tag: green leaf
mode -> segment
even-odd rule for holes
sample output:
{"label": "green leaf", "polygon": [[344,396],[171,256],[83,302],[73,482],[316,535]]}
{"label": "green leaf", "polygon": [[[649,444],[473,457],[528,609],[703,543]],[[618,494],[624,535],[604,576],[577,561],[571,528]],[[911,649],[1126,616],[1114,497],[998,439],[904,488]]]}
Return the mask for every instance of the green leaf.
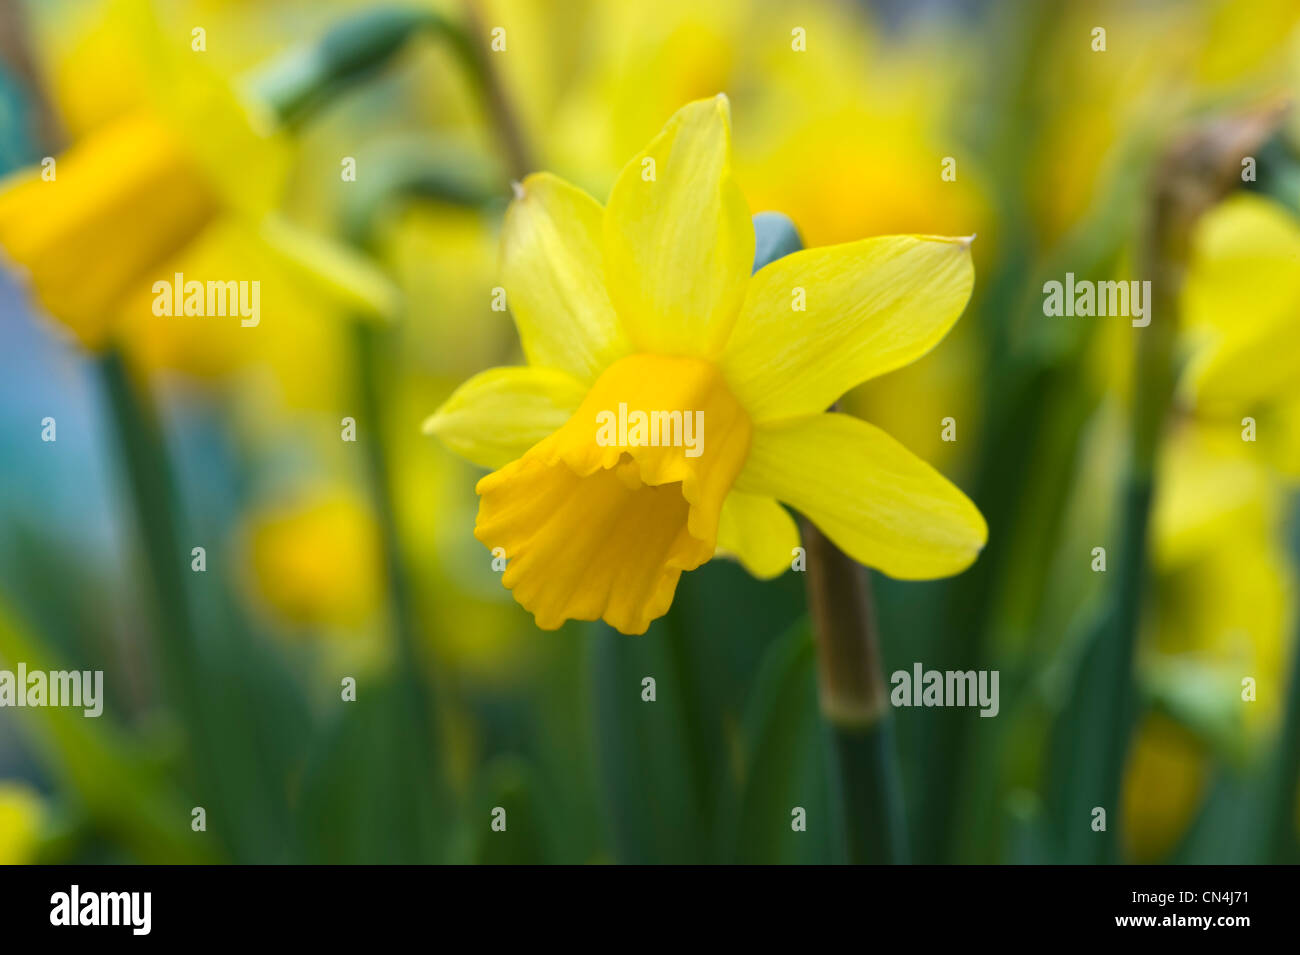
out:
{"label": "green leaf", "polygon": [[300,124],[348,87],[367,78],[387,64],[421,30],[452,30],[451,25],[433,12],[406,7],[381,7],[353,15],[336,24],[317,40],[280,56],[251,76],[247,82],[254,94],[272,108],[286,126]]}
{"label": "green leaf", "polygon": [[[597,771],[617,859],[632,861],[721,861],[731,857],[744,708],[766,648],[781,637],[804,610],[800,576],[792,573],[777,581],[756,581],[732,561],[715,560],[681,578],[672,609],[643,636],[623,636],[602,625],[592,628],[591,683]],[[656,679],[656,702],[642,702],[642,680],[648,676]]]}
{"label": "green leaf", "polygon": [[[720,767],[704,754],[721,750],[716,723],[698,713],[693,680],[704,676],[691,664],[679,622],[669,617],[657,621],[644,636],[626,636],[601,623],[591,628],[591,666],[597,766],[617,860],[624,863],[707,862],[714,856],[709,823],[715,800],[711,779]],[[654,702],[643,700],[647,678],[654,680]]]}
{"label": "green leaf", "polygon": [[[88,720],[80,710],[57,707],[24,710],[39,755],[68,790],[84,805],[87,815],[102,829],[146,864],[170,864],[218,861],[211,841],[191,831],[188,801],[147,757],[113,726],[107,714]],[[50,652],[38,643],[0,600],[0,661],[9,666],[25,663],[29,671],[68,669]]]}
{"label": "green leaf", "polygon": [[[478,834],[475,861],[482,864],[543,864],[551,860],[546,825],[547,814],[539,803],[532,771],[525,761],[511,757],[504,757],[487,766],[485,794],[471,811],[469,826]],[[499,818],[505,829],[493,828]]]}
{"label": "green leaf", "polygon": [[[841,840],[828,786],[829,754],[817,706],[814,645],[809,622],[803,619],[769,647],[762,663],[744,719],[744,782],[736,818],[733,857],[741,863],[824,863],[835,861],[833,849]],[[806,811],[806,831],[796,831],[791,827],[796,806]]]}
{"label": "green leaf", "polygon": [[415,729],[415,701],[401,675],[358,678],[357,700],[337,703],[338,711],[304,772],[298,811],[299,840],[308,862],[334,864],[411,864],[443,861],[443,837],[451,831],[454,818],[431,769],[433,754],[423,752]]}

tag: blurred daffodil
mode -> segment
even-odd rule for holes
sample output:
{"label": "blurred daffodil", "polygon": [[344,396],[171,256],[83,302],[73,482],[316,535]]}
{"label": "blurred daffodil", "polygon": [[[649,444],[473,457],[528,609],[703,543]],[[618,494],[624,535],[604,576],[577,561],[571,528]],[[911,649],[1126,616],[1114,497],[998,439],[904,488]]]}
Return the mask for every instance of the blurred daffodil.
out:
{"label": "blurred daffodil", "polygon": [[1259,449],[1252,456],[1290,478],[1300,477],[1300,382],[1296,378],[1294,356],[1300,348],[1300,221],[1278,203],[1258,196],[1239,195],[1223,203],[1206,216],[1198,230],[1184,301],[1185,330],[1193,353],[1181,385],[1182,401],[1195,407],[1199,419],[1217,421],[1242,433],[1237,449]]}
{"label": "blurred daffodil", "polygon": [[355,628],[370,620],[382,605],[381,559],[378,532],[374,516],[356,494],[332,488],[312,492],[282,506],[266,507],[250,517],[246,529],[246,545],[255,592],[278,617],[293,625]]}
{"label": "blurred daffodil", "polygon": [[0,865],[26,864],[34,861],[41,823],[44,817],[44,806],[39,796],[28,786],[13,782],[0,782]]}
{"label": "blurred daffodil", "polygon": [[1300,389],[1288,360],[1300,341],[1300,223],[1279,205],[1260,197],[1243,195],[1230,198],[1205,215],[1196,229],[1182,303],[1182,334],[1189,357],[1179,388],[1180,417],[1170,428],[1161,455],[1162,478],[1153,513],[1153,562],[1168,599],[1162,601],[1154,650],[1163,654],[1194,654],[1224,674],[1229,692],[1247,676],[1257,685],[1257,702],[1245,708],[1245,725],[1267,728],[1278,716],[1293,592],[1292,573],[1285,546],[1286,486],[1300,471]]}
{"label": "blurred daffodil", "polygon": [[1018,114],[1029,120],[1025,187],[1041,238],[1053,244],[1081,225],[1093,232],[1125,217],[1122,209],[1110,207],[1130,184],[1142,181],[1134,171],[1197,107],[1280,92],[1295,61],[1295,47],[1300,38],[1300,8],[1290,0],[1262,0],[1246,18],[1233,0],[1208,0],[1185,4],[1138,4],[1101,0],[1091,4],[1069,4],[1040,9],[1033,53],[1044,68],[1027,72],[1034,85],[1023,93],[1035,106]]}
{"label": "blurred daffodil", "polygon": [[1144,644],[1144,661],[1155,668],[1168,663],[1201,671],[1214,687],[1206,700],[1241,701],[1242,679],[1249,677],[1255,687],[1254,701],[1239,707],[1226,707],[1223,711],[1241,726],[1255,730],[1254,737],[1276,720],[1285,691],[1284,678],[1291,589],[1289,567],[1282,536],[1285,512],[1284,497],[1274,475],[1253,457],[1235,429],[1224,431],[1201,423],[1183,422],[1166,441],[1161,454],[1161,483],[1153,512],[1151,558],[1155,574],[1152,610]]}
{"label": "blurred daffodil", "polygon": [[[748,208],[732,176],[729,105],[720,95],[682,108],[618,177],[605,208],[583,192],[548,173],[528,177],[507,214],[503,238],[504,284],[530,366],[489,370],[464,384],[425,425],[456,451],[496,471],[479,481],[478,539],[508,562],[502,581],[544,629],[557,629],[566,619],[604,620],[625,633],[641,633],[669,608],[681,572],[703,565],[719,549],[735,554],[757,576],[775,576],[788,567],[800,537],[782,501],[800,510],[851,556],[892,576],[920,580],[958,573],[973,561],[987,538],[983,517],[959,490],[883,432],[861,420],[824,411],[849,388],[919,358],[944,336],[965,308],[974,281],[968,239],[894,235],[794,253],[751,274],[756,241]],[[625,430],[628,411],[664,416],[665,440]],[[683,437],[690,420],[701,422],[694,447]],[[668,439],[672,412],[684,424]],[[609,432],[614,415],[620,418],[617,439]]]}
{"label": "blurred daffodil", "polygon": [[1209,783],[1209,752],[1203,741],[1183,725],[1162,714],[1152,714],[1144,720],[1136,734],[1127,769],[1123,797],[1125,848],[1131,859],[1144,863],[1165,858],[1175,847],[1200,807]]}
{"label": "blurred daffodil", "polygon": [[1300,344],[1300,222],[1278,204],[1256,196],[1232,196],[1204,216],[1196,229],[1182,304],[1182,333],[1189,356],[1179,388],[1180,419],[1171,429],[1162,452],[1162,485],[1156,499],[1153,528],[1154,564],[1163,572],[1195,575],[1180,600],[1169,603],[1183,609],[1181,623],[1167,628],[1183,636],[1163,642],[1166,649],[1191,643],[1237,665],[1232,683],[1251,675],[1260,686],[1259,703],[1248,708],[1248,722],[1267,726],[1277,714],[1293,587],[1283,534],[1286,518],[1286,489],[1300,473],[1300,387],[1289,359]]}
{"label": "blurred daffodil", "polygon": [[[391,309],[392,291],[372,270],[328,242],[304,233],[275,213],[292,165],[292,148],[265,107],[207,66],[202,52],[163,34],[147,1],[113,0],[91,8],[92,17],[75,25],[85,40],[71,48],[50,85],[68,107],[75,140],[65,152],[0,183],[0,246],[12,264],[25,273],[36,300],[93,352],[105,349],[117,339],[147,367],[171,367],[206,375],[224,373],[273,339],[300,356],[319,342],[308,322],[297,323],[293,336],[284,334],[302,300],[337,303],[367,314]],[[254,280],[267,287],[262,309],[273,319],[255,328],[213,318],[158,317],[152,310],[157,280],[171,281],[177,273],[199,280]],[[121,69],[96,111],[83,108],[94,96],[83,89],[109,74],[106,62]]]}
{"label": "blurred daffodil", "polygon": [[1300,321],[1300,223],[1274,202],[1242,194],[1228,199],[1202,217],[1193,236],[1191,259],[1182,298],[1180,335],[1188,358],[1179,388],[1179,410],[1162,443],[1151,533],[1151,560],[1155,576],[1143,639],[1142,663],[1152,686],[1194,686],[1200,692],[1180,695],[1198,712],[1180,712],[1184,726],[1154,714],[1139,727],[1124,788],[1129,851],[1138,862],[1162,859],[1176,844],[1205,795],[1214,738],[1233,741],[1240,753],[1264,738],[1281,713],[1294,594],[1294,569],[1285,548],[1286,486],[1300,463],[1300,390],[1291,367]]}

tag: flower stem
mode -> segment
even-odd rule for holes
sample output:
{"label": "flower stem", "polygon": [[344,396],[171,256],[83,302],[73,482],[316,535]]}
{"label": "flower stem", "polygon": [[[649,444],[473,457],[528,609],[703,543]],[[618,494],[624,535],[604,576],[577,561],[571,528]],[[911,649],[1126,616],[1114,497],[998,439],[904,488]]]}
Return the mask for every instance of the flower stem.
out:
{"label": "flower stem", "polygon": [[368,424],[370,433],[363,442],[367,477],[380,529],[390,598],[401,664],[416,673],[421,670],[416,618],[399,537],[395,506],[391,489],[390,471],[383,446],[385,416],[379,382],[385,376],[384,339],[387,329],[364,320],[357,320],[354,325],[356,347],[355,360],[361,415]]}
{"label": "flower stem", "polygon": [[346,17],[316,41],[281,55],[252,73],[246,80],[254,94],[268,105],[286,127],[299,128],[349,88],[369,78],[395,58],[416,35],[432,35],[444,41],[476,85],[504,153],[510,177],[520,179],[535,169],[523,132],[483,38],[482,19],[476,2],[466,0],[462,24],[434,11],[398,5],[378,7]]}
{"label": "flower stem", "polygon": [[136,529],[145,560],[150,595],[154,608],[155,640],[162,667],[162,695],[182,716],[200,752],[204,748],[199,658],[194,615],[188,599],[184,567],[189,552],[180,542],[174,484],[160,429],[152,409],[132,381],[121,352],[112,348],[99,361],[109,414],[133,507]]}
{"label": "flower stem", "polygon": [[384,445],[387,411],[381,390],[382,384],[390,375],[388,353],[393,329],[359,318],[353,322],[355,370],[360,417],[369,427],[363,441],[367,484],[378,523],[396,657],[396,682],[407,721],[415,727],[415,751],[410,769],[416,782],[416,791],[402,795],[409,801],[406,810],[414,852],[412,858],[424,862],[436,858],[440,848],[437,822],[430,808],[444,799],[437,760],[438,740],[433,694],[420,640],[420,630],[411,582],[402,548],[388,460]]}
{"label": "flower stem", "polygon": [[478,81],[479,89],[505,155],[508,170],[512,179],[521,180],[537,168],[526,144],[526,140],[500,77],[492,62],[492,54],[483,42],[484,30],[478,3],[473,0],[465,0],[465,29],[452,37],[453,41],[458,47],[461,58]]}
{"label": "flower stem", "polygon": [[[807,589],[817,648],[820,708],[831,739],[831,780],[844,843],[845,858],[849,863],[906,863],[907,847],[900,782],[869,577],[865,569],[842,552],[808,520],[801,521],[807,564]],[[754,271],[804,247],[794,222],[781,213],[763,212],[754,216],[756,243]]]}
{"label": "flower stem", "polygon": [[869,578],[865,569],[845,555],[810,522],[802,522],[807,561],[807,587],[818,651],[819,700],[832,741],[833,775],[847,859],[850,863],[906,863],[907,855],[901,789]]}
{"label": "flower stem", "polygon": [[399,53],[413,37],[423,32],[447,32],[456,29],[436,12],[396,6],[382,6],[346,17],[314,42],[284,52],[249,75],[247,83],[256,96],[268,105],[287,128],[299,127],[336,99],[341,92],[374,74]]}

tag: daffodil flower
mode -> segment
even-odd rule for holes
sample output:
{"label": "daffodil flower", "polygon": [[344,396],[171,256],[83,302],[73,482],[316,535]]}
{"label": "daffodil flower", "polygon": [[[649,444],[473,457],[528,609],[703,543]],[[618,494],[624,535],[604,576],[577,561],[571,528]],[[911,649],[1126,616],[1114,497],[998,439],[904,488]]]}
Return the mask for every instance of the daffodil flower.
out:
{"label": "daffodil flower", "polygon": [[[106,348],[115,336],[129,339],[149,357],[165,358],[179,352],[193,368],[210,365],[211,340],[192,350],[180,345],[161,355],[159,343],[195,335],[196,323],[159,322],[152,316],[153,283],[178,273],[225,280],[266,277],[278,316],[295,307],[303,289],[322,288],[330,299],[364,314],[390,312],[394,292],[374,270],[343,250],[288,223],[274,211],[291,169],[291,146],[266,107],[206,66],[200,54],[164,35],[149,4],[136,0],[111,0],[93,37],[133,77],[107,114],[98,116],[53,163],[20,171],[0,183],[0,251],[25,274],[35,298],[92,352]],[[102,79],[102,64],[88,76]]]}
{"label": "daffodil flower", "polygon": [[[503,237],[504,284],[529,366],[488,370],[463,384],[425,424],[459,454],[495,470],[476,485],[481,500],[474,536],[507,561],[502,582],[545,630],[572,620],[604,620],[624,633],[640,633],[669,609],[679,577],[724,550],[761,578],[776,576],[789,566],[800,543],[797,526],[780,501],[802,512],[852,558],[900,579],[929,579],[958,573],[975,559],[988,535],[981,513],[957,488],[883,432],[862,420],[826,411],[847,389],[919,358],[945,336],[965,307],[974,281],[968,238],[889,236],[797,252],[752,273],[756,239],[749,209],[732,175],[729,104],[722,96],[687,104],[619,175],[605,207],[577,188],[545,172],[527,177],[507,213]],[[698,413],[705,426],[697,457],[684,446],[600,441],[600,423],[622,406],[631,411]]]}
{"label": "daffodil flower", "polygon": [[374,518],[361,499],[344,487],[322,486],[309,491],[289,502],[264,505],[248,516],[243,529],[250,587],[276,618],[291,625],[356,629],[370,619],[382,603],[383,585],[377,570],[381,563],[378,529]]}

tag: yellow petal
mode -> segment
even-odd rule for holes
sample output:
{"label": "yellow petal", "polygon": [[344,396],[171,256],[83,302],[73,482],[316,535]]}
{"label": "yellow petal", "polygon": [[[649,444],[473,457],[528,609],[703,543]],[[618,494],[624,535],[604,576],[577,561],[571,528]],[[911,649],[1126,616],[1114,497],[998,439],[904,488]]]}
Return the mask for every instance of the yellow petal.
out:
{"label": "yellow petal", "polygon": [[864,381],[914,361],[937,344],[957,320],[968,301],[974,280],[968,239],[916,236],[885,236],[834,246],[800,251],[770,263],[752,277],[739,320],[720,360],[729,383],[756,422],[818,413],[825,410],[846,391]]}
{"label": "yellow petal", "polygon": [[1159,567],[1150,592],[1150,624],[1142,640],[1152,656],[1167,665],[1180,661],[1187,666],[1206,667],[1223,689],[1209,694],[1212,699],[1240,691],[1242,675],[1252,675],[1257,683],[1258,703],[1241,709],[1244,727],[1253,737],[1274,727],[1287,695],[1284,685],[1289,649],[1293,602],[1290,585],[1292,574],[1284,542],[1276,524],[1266,525],[1248,517],[1239,527],[1222,527],[1217,541],[1177,567]]}
{"label": "yellow petal", "polygon": [[[1222,202],[1199,220],[1193,238],[1193,248],[1184,290],[1184,323],[1192,326],[1209,325],[1223,332],[1248,332],[1266,317],[1275,321],[1300,282],[1300,222],[1280,203],[1258,195],[1239,194]],[[1260,310],[1242,313],[1243,299],[1258,306]]]}
{"label": "yellow petal", "polygon": [[1208,775],[1205,747],[1192,733],[1163,715],[1155,714],[1145,718],[1137,731],[1127,761],[1123,790],[1126,847],[1134,861],[1146,863],[1160,860],[1176,847],[1204,798]]}
{"label": "yellow petal", "polygon": [[755,427],[749,458],[736,486],[740,491],[773,496],[805,514],[842,550],[861,563],[899,579],[931,579],[959,573],[974,561],[987,538],[987,525],[977,508],[959,489],[885,433],[863,421],[840,414],[822,414],[807,418]]}
{"label": "yellow petal", "polygon": [[[353,337],[338,308],[314,283],[303,282],[297,269],[285,268],[281,256],[269,250],[258,228],[239,215],[219,214],[205,229],[124,297],[114,319],[115,335],[134,366],[143,371],[171,370],[210,383],[231,382],[239,393],[266,409],[266,400],[282,402],[285,408],[336,409],[343,375],[351,376]],[[233,296],[204,301],[205,315],[155,314],[155,308],[172,300],[178,273],[183,284],[247,280],[247,299],[236,289]],[[160,278],[170,284],[156,294],[151,283]]]}
{"label": "yellow petal", "polygon": [[502,269],[508,304],[518,327],[524,352],[530,364],[562,370],[589,384],[613,361],[629,353],[630,347],[605,289],[601,249],[602,207],[582,190],[546,173],[529,176],[507,211],[502,237]]}
{"label": "yellow petal", "polygon": [[1199,347],[1186,372],[1182,387],[1202,407],[1213,413],[1247,410],[1256,402],[1273,400],[1295,391],[1295,354],[1300,348],[1300,223],[1278,203],[1260,197],[1243,195],[1222,203],[1203,218],[1195,235],[1193,254],[1182,299],[1187,334]]}
{"label": "yellow petal", "polygon": [[435,413],[424,422],[423,432],[436,435],[454,452],[481,466],[498,468],[521,456],[530,448],[566,423],[587,393],[583,385],[565,373],[552,369],[525,367],[501,367],[482,372],[461,385]]}
{"label": "yellow petal", "polygon": [[498,547],[509,562],[501,580],[518,602],[534,615],[538,628],[555,630],[567,620],[604,620],[626,634],[644,633],[650,622],[668,611],[681,572],[699,566],[711,556],[713,549],[688,533],[688,504],[677,485],[631,487],[614,468],[580,477],[562,464],[553,467],[537,457],[525,457],[483,479],[477,488],[482,499],[475,534],[496,555]]}
{"label": "yellow petal", "polygon": [[[161,23],[150,0],[116,0],[115,9],[132,41],[132,54],[137,58],[152,107],[183,142],[187,150],[225,205],[255,218],[266,214],[278,204],[293,165],[292,146],[287,136],[277,128],[270,108],[244,92],[214,68],[208,54],[192,50],[190,36],[180,37]],[[217,36],[207,36],[207,43],[222,42]]]}
{"label": "yellow petal", "polygon": [[382,604],[383,584],[378,570],[382,562],[377,521],[364,500],[346,488],[321,487],[295,499],[262,508],[249,517],[245,528],[247,565],[251,571],[249,584],[269,609],[288,623],[308,626],[319,625],[360,626],[370,619]]}
{"label": "yellow petal", "polygon": [[1260,532],[1276,523],[1280,516],[1280,505],[1267,467],[1253,445],[1240,440],[1240,429],[1231,424],[1218,428],[1187,424],[1170,429],[1161,446],[1159,468],[1160,479],[1153,504],[1151,546],[1153,564],[1162,572],[1204,556],[1206,551],[1220,549],[1229,537],[1255,529]]}
{"label": "yellow petal", "polygon": [[[721,509],[749,449],[749,422],[712,365],[695,359],[636,354],[620,360],[603,373],[569,421],[519,459],[479,481],[480,508],[474,535],[495,553],[500,547],[508,562],[502,582],[545,630],[558,628],[566,619],[604,620],[624,633],[641,633],[669,608],[680,574],[707,561],[715,551]],[[684,412],[671,427],[667,417],[646,429],[644,419],[670,411]]]}
{"label": "yellow petal", "polygon": [[44,180],[39,173],[22,173],[0,186],[0,245],[12,263],[26,270],[35,296],[51,315],[68,325],[89,349],[101,347],[110,332],[110,318],[125,295],[164,276],[155,272],[171,255],[193,239],[217,213],[216,201],[174,136],[149,115],[135,113],[80,141],[56,160],[53,180]]}
{"label": "yellow petal", "polygon": [[384,273],[362,256],[332,240],[299,227],[277,214],[268,214],[257,222],[259,237],[268,251],[295,272],[299,278],[320,289],[336,304],[348,310],[350,314],[367,318],[393,319],[399,307],[400,293]]}
{"label": "yellow petal", "polygon": [[777,577],[791,567],[795,548],[800,546],[799,531],[794,519],[775,499],[733,490],[727,497],[722,510],[718,531],[717,551],[735,556],[750,573],[762,580]]}
{"label": "yellow petal", "polygon": [[755,238],[748,206],[732,176],[729,107],[724,95],[691,103],[677,112],[647,148],[624,167],[611,193],[604,221],[605,268],[609,293],[636,349],[670,355],[714,356],[719,350],[735,320],[753,262]]}
{"label": "yellow petal", "polygon": [[62,127],[72,142],[138,108],[148,100],[148,86],[130,25],[122,14],[120,3],[75,4],[51,3],[30,5],[28,25],[34,49],[39,53],[48,90]]}
{"label": "yellow petal", "polygon": [[34,861],[40,840],[40,831],[47,811],[37,792],[23,782],[0,781],[0,865],[15,865],[28,864]]}

